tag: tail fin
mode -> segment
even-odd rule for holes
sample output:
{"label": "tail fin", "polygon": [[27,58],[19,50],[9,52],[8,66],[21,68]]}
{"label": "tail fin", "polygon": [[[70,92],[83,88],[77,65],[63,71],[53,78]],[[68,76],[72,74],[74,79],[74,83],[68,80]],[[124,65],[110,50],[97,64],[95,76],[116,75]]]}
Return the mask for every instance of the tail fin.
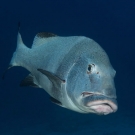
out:
{"label": "tail fin", "polygon": [[13,56],[11,60],[9,65],[12,66],[20,66],[18,61],[18,57],[20,53],[21,52],[22,52],[24,48],[27,48],[25,44],[23,43],[22,38],[20,32],[18,32],[17,39],[17,46],[16,50],[13,54]]}
{"label": "tail fin", "polygon": [[10,65],[9,66],[4,72],[2,76],[3,81],[5,77],[5,73],[6,74],[8,70],[9,69],[14,66]]}
{"label": "tail fin", "polygon": [[25,44],[23,43],[20,32],[19,33],[20,27],[20,23],[18,23],[18,29],[17,42],[17,46],[16,50],[13,54],[13,56],[8,67],[3,74],[2,78],[4,79],[4,77],[8,70],[9,69],[12,67],[17,66],[21,66],[19,61],[20,59],[19,58],[23,51],[23,50],[27,48]]}

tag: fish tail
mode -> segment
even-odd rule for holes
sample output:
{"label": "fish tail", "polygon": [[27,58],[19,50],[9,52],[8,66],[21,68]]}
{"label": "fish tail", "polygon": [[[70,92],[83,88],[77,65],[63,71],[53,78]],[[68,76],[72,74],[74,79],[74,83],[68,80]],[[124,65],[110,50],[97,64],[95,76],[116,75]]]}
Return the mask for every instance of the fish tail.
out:
{"label": "fish tail", "polygon": [[27,53],[29,48],[23,43],[21,36],[21,35],[18,31],[17,40],[17,47],[15,52],[14,52],[9,65],[8,67],[3,74],[2,78],[4,79],[4,77],[8,69],[12,68],[10,67],[18,66],[22,66],[22,61],[23,63],[22,59],[23,61],[24,56],[26,56],[26,51]]}
{"label": "fish tail", "polygon": [[24,56],[26,51],[28,48],[23,42],[22,39],[21,35],[18,31],[17,40],[17,46],[16,50],[13,54],[12,58],[9,65],[10,67],[17,66],[21,66],[21,57],[23,57]]}

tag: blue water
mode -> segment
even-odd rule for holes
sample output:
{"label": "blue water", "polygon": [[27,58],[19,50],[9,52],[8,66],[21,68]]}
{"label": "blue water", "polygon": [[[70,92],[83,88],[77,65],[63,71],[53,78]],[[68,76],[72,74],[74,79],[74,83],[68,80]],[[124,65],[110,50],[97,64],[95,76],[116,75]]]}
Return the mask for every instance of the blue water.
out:
{"label": "blue water", "polygon": [[45,31],[48,32],[52,32],[58,35],[63,36],[81,35],[89,37],[96,41],[104,48],[108,55],[113,66],[117,73],[115,79],[119,108],[116,113],[105,116],[100,116],[92,114],[81,114],[62,108],[51,103],[48,95],[44,90],[27,87],[25,88],[20,88],[19,85],[20,82],[29,72],[20,67],[16,67],[9,70],[4,80],[0,80],[0,135],[82,135],[86,134],[93,135],[135,135],[135,1],[133,0],[59,0],[18,0],[10,1],[12,0],[0,0],[0,60],[1,64],[0,69],[1,77],[3,72],[7,67],[14,51],[16,47],[17,25],[19,20],[21,23],[21,33],[25,44],[29,47],[31,46],[34,36],[39,32]]}

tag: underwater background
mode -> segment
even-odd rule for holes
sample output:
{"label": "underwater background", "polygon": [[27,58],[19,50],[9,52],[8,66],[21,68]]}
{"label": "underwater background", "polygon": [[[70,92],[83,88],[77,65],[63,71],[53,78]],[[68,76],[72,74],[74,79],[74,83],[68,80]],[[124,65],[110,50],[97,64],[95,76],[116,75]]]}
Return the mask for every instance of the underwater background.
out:
{"label": "underwater background", "polygon": [[19,20],[21,23],[21,27],[20,31],[24,42],[29,48],[31,46],[35,35],[39,32],[51,32],[61,36],[65,36],[82,35],[93,39],[100,44],[107,53],[110,59],[112,65],[116,71],[115,83],[117,92],[118,110],[116,113],[110,114],[105,116],[101,116],[93,114],[82,114],[71,111],[58,106],[50,102],[48,94],[42,89],[28,87],[22,88],[19,86],[20,82],[29,72],[20,67],[15,67],[9,70],[5,77],[5,79],[0,81],[0,135],[88,135],[135,135],[135,0],[17,0],[9,1],[1,0],[0,3],[0,71],[1,77],[6,68],[7,68],[13,53],[16,48],[16,41],[18,25]]}

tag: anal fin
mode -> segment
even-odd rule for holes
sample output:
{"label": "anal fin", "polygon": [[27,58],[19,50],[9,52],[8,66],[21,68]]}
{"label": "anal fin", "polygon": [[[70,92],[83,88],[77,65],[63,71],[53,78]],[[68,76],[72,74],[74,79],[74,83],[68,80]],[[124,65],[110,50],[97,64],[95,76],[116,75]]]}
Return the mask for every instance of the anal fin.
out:
{"label": "anal fin", "polygon": [[21,81],[20,85],[21,87],[26,86],[31,86],[36,88],[40,88],[39,87],[38,85],[34,83],[34,78],[30,73],[26,78]]}

